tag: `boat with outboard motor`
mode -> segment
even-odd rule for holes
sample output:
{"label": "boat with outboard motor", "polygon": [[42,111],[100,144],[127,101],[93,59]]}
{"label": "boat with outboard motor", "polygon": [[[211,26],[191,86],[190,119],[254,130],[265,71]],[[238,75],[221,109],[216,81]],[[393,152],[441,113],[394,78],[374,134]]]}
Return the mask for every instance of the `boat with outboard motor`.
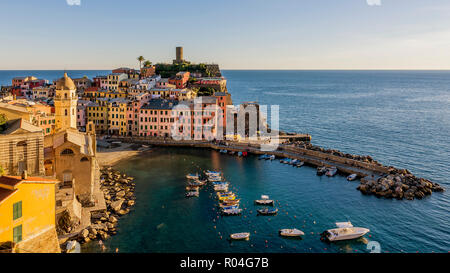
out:
{"label": "boat with outboard motor", "polygon": [[279,232],[280,236],[289,237],[299,237],[304,235],[304,232],[298,229],[294,229],[296,228],[292,229],[283,229],[279,230]]}
{"label": "boat with outboard motor", "polygon": [[338,170],[337,167],[334,166],[329,168],[328,169],[326,173],[326,176],[332,177],[336,175]]}
{"label": "boat with outboard motor", "polygon": [[263,215],[276,215],[278,212],[278,208],[266,208],[262,209],[259,209],[257,210],[258,214]]}
{"label": "boat with outboard motor", "polygon": [[336,224],[337,228],[327,230],[321,234],[321,240],[329,241],[331,242],[335,241],[350,240],[354,239],[359,238],[370,232],[370,230],[366,228],[356,227],[353,226],[351,222],[337,222]]}
{"label": "boat with outboard motor", "polygon": [[256,200],[253,202],[257,205],[262,205],[273,206],[274,202],[273,200],[270,200],[268,195],[262,195],[261,198],[262,199]]}

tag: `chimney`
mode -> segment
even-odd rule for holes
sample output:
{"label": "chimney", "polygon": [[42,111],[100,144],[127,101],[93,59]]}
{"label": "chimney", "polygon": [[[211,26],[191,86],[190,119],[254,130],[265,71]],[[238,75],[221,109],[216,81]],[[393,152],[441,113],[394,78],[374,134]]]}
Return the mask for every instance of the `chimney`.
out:
{"label": "chimney", "polygon": [[27,180],[28,179],[28,175],[26,170],[25,169],[22,173],[22,178],[21,176],[22,180]]}

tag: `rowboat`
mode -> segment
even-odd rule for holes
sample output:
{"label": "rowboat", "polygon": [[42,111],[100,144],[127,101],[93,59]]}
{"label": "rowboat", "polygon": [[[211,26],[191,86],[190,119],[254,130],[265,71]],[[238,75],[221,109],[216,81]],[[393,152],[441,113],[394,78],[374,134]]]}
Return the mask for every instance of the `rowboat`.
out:
{"label": "rowboat", "polygon": [[216,185],[223,186],[227,186],[230,184],[227,182],[214,182],[211,184]]}
{"label": "rowboat", "polygon": [[188,179],[199,179],[199,175],[197,174],[187,174],[186,177]]}
{"label": "rowboat", "polygon": [[236,197],[233,195],[231,196],[219,197],[220,202],[221,201],[230,200],[235,200]]}
{"label": "rowboat", "polygon": [[281,229],[279,232],[280,235],[286,237],[299,237],[304,235],[304,232],[300,231],[302,230],[294,229]]}
{"label": "rowboat", "polygon": [[223,209],[222,214],[228,216],[234,215],[238,215],[242,213],[242,209],[236,208],[234,209],[230,209],[224,210]]}
{"label": "rowboat", "polygon": [[219,192],[224,192],[228,191],[228,186],[214,186],[214,191]]}
{"label": "rowboat", "polygon": [[337,228],[333,229],[330,229],[326,231],[321,234],[321,240],[331,241],[336,241],[349,240],[359,238],[370,232],[370,230],[365,228],[357,227],[353,227],[352,223],[350,222],[340,222],[336,223]]}
{"label": "rowboat", "polygon": [[245,232],[241,233],[235,233],[230,235],[230,239],[235,240],[249,240],[250,234],[251,233]]}
{"label": "rowboat", "polygon": [[273,215],[277,214],[278,210],[277,208],[263,208],[265,209],[261,209],[257,210],[258,214],[265,215]]}
{"label": "rowboat", "polygon": [[208,176],[208,178],[207,178],[209,182],[217,182],[222,181],[222,177],[220,176]]}
{"label": "rowboat", "polygon": [[221,174],[220,172],[212,171],[208,170],[204,173],[208,176],[220,176]]}
{"label": "rowboat", "polygon": [[222,201],[222,203],[221,204],[225,206],[238,205],[240,203],[240,199],[236,199],[234,200],[226,200]]}
{"label": "rowboat", "polygon": [[239,205],[235,205],[231,206],[225,206],[221,208],[224,210],[238,209],[239,207]]}

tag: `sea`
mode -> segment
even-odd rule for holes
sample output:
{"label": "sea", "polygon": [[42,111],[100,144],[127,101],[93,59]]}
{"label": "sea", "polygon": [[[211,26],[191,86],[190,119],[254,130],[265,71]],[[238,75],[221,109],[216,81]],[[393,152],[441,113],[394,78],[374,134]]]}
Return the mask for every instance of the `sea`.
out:
{"label": "sea", "polygon": [[[116,235],[104,241],[107,250],[101,250],[97,242],[84,245],[83,252],[117,252],[131,253],[150,252],[173,253],[181,252],[236,253],[363,253],[373,252],[394,253],[446,253],[450,251],[450,71],[260,71],[224,70],[224,74],[234,104],[255,100],[262,105],[279,105],[280,129],[285,131],[311,134],[313,144],[354,154],[369,155],[383,164],[407,169],[416,175],[441,184],[448,191],[434,194],[422,200],[407,201],[391,200],[362,195],[356,188],[359,181],[349,182],[342,175],[331,178],[316,176],[315,169],[310,167],[297,168],[274,161],[260,161],[255,155],[244,158],[221,154],[215,151],[186,148],[155,148],[141,156],[120,162],[116,168],[136,178],[136,204],[128,214],[120,218]],[[185,199],[186,174],[207,169],[221,171],[240,200],[244,210],[241,216],[223,217],[218,214],[217,202],[210,186],[201,189],[199,198]],[[330,244],[320,240],[320,233],[344,221],[351,221],[354,226],[369,228],[370,232],[361,239]],[[32,75],[52,81],[62,76],[63,71],[0,71],[0,85],[10,84],[12,77]],[[277,216],[258,216],[253,202],[262,195],[270,195],[279,211]],[[288,239],[278,236],[278,230],[284,228],[298,228],[306,234],[300,239]],[[228,240],[230,233],[251,232],[250,241],[232,242]],[[104,75],[110,71],[67,71],[71,77]]]}

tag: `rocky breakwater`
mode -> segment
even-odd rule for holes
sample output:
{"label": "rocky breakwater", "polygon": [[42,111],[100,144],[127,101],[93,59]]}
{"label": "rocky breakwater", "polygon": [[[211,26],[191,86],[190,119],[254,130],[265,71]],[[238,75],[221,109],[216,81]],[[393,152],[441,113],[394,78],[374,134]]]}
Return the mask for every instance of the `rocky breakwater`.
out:
{"label": "rocky breakwater", "polygon": [[430,195],[434,192],[443,192],[444,188],[437,184],[426,179],[417,177],[412,174],[406,169],[401,170],[393,168],[391,168],[390,173],[382,176],[377,179],[365,178],[361,180],[361,184],[356,188],[362,193],[368,195],[374,195],[378,197],[391,198],[413,200],[416,198],[421,199],[428,195]]}
{"label": "rocky breakwater", "polygon": [[135,205],[135,183],[133,182],[134,178],[126,175],[114,170],[110,167],[106,167],[101,170],[101,190],[103,191],[107,207],[106,211],[91,212],[91,219],[92,225],[80,232],[77,239],[81,243],[86,243],[93,240],[105,240],[110,236],[117,234],[116,226],[119,219],[130,211],[131,207]]}

